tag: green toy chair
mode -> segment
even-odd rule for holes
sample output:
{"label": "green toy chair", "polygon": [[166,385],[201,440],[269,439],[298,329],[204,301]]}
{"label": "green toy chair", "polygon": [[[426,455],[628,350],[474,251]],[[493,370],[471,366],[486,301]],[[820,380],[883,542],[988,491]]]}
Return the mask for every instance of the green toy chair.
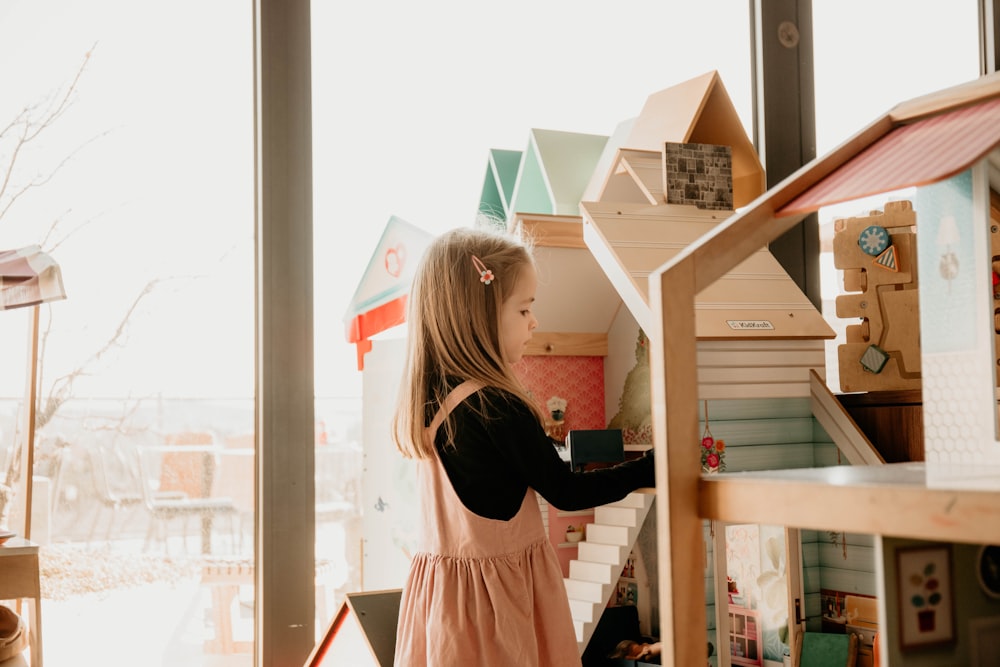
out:
{"label": "green toy chair", "polygon": [[796,649],[794,653],[799,667],[855,667],[857,654],[858,640],[857,636],[853,634],[840,634],[816,632],[801,632],[796,637]]}

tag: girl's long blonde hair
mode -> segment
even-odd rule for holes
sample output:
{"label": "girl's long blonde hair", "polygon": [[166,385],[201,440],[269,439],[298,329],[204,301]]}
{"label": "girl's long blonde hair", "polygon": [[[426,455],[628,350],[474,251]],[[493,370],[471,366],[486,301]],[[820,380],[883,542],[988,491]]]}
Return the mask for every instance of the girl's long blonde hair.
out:
{"label": "girl's long blonde hair", "polygon": [[[539,408],[502,357],[499,322],[502,304],[510,297],[523,270],[534,263],[529,243],[502,232],[483,227],[465,227],[452,230],[435,239],[426,251],[417,270],[409,297],[406,358],[392,430],[392,437],[398,449],[408,458],[426,458],[434,454],[434,445],[423,437],[430,411],[435,411],[457,381],[470,380],[503,390],[523,400],[541,421],[542,416]],[[474,261],[474,255],[494,274],[489,285],[482,282]],[[490,406],[484,396],[477,408],[488,418]],[[454,436],[449,419],[443,425],[450,442]]]}

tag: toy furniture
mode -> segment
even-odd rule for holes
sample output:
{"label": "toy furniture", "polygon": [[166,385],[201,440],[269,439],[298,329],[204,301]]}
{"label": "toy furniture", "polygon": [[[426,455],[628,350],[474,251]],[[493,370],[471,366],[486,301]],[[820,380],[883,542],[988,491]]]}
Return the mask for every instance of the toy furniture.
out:
{"label": "toy furniture", "polygon": [[795,643],[794,653],[800,667],[855,667],[856,659],[858,641],[856,636],[852,634],[841,634],[805,632],[799,635]]}

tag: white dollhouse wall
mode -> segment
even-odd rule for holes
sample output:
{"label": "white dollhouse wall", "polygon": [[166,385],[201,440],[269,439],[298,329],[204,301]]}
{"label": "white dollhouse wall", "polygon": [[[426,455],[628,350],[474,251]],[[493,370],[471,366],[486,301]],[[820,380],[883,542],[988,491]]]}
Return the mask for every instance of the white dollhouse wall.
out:
{"label": "white dollhouse wall", "polygon": [[996,367],[990,261],[990,222],[988,160],[982,160],[978,165],[945,181],[919,188],[914,202],[918,217],[918,264],[920,276],[920,310],[926,473],[927,486],[949,488],[997,489],[1000,485],[1000,442],[997,435]]}
{"label": "white dollhouse wall", "polygon": [[390,431],[405,354],[405,338],[372,339],[372,349],[365,355],[365,365],[362,375],[362,439],[364,446],[362,480],[362,590],[367,591],[400,588],[404,583],[416,544],[417,510],[416,477],[413,461],[400,456],[391,439]]}

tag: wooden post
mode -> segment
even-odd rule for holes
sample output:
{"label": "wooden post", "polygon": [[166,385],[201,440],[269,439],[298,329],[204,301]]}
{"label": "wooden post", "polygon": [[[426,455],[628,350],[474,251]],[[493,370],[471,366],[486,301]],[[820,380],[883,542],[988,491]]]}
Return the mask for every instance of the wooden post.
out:
{"label": "wooden post", "polygon": [[29,324],[28,361],[24,399],[21,411],[21,424],[20,428],[21,440],[19,449],[21,458],[20,477],[17,487],[17,497],[21,507],[22,521],[19,533],[25,540],[30,540],[32,507],[34,454],[37,390],[39,305],[32,307]]}

